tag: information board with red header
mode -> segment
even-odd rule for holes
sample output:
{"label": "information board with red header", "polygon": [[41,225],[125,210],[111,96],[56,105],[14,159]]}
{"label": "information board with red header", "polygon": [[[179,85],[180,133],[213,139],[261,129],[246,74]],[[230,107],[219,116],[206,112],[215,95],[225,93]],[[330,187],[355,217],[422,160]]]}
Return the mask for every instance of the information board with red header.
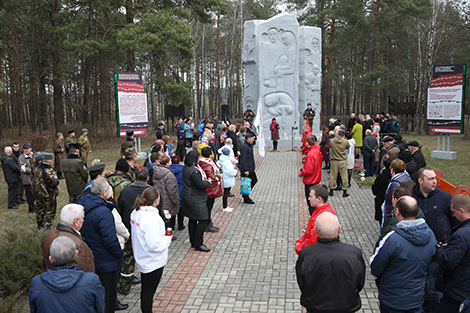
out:
{"label": "information board with red header", "polygon": [[145,92],[144,83],[141,73],[129,73],[128,72],[115,74],[116,106],[116,112],[118,131],[118,135],[122,137],[126,136],[126,130],[133,130],[135,135],[144,135],[147,133],[148,123],[147,96]]}
{"label": "information board with red header", "polygon": [[442,65],[434,66],[431,78],[431,85],[428,91],[427,121],[429,127],[430,133],[445,134],[459,134],[463,133],[463,111],[465,89],[466,65],[459,64],[457,65]]}

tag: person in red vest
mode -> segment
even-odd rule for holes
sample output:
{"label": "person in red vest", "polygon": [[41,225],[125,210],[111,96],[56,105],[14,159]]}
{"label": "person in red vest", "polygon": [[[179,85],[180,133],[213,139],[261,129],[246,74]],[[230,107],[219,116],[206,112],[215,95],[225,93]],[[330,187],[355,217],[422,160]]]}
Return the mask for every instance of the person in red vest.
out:
{"label": "person in red vest", "polygon": [[314,244],[316,244],[319,236],[315,230],[315,225],[317,217],[321,214],[325,212],[329,212],[336,215],[333,209],[328,202],[328,187],[323,184],[315,184],[310,189],[310,194],[309,199],[311,204],[315,209],[312,214],[308,223],[306,230],[304,234],[300,239],[296,241],[295,246],[295,251],[298,255],[301,250],[305,247]]}
{"label": "person in red vest", "polygon": [[316,142],[317,138],[313,135],[306,138],[306,144],[309,151],[305,158],[304,166],[299,175],[299,176],[303,177],[303,181],[305,188],[305,195],[309,209],[309,213],[311,216],[314,209],[309,200],[310,188],[314,185],[320,183],[321,179],[321,170],[323,159],[320,147]]}

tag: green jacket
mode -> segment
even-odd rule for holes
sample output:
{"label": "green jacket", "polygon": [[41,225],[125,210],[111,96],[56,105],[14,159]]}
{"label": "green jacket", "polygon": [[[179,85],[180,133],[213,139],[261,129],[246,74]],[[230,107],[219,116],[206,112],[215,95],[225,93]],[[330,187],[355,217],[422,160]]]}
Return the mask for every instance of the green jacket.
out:
{"label": "green jacket", "polygon": [[59,182],[56,171],[50,165],[40,164],[34,171],[32,182],[32,189],[34,197],[38,199],[51,197],[52,198],[56,197],[58,193],[58,188]]}
{"label": "green jacket", "polygon": [[130,178],[130,177],[125,174],[121,173],[114,173],[107,177],[108,182],[111,186],[113,190],[114,198],[115,199],[117,204],[117,199],[119,199],[120,192],[126,187],[130,185],[132,182]]}
{"label": "green jacket", "polygon": [[66,181],[67,189],[69,194],[77,196],[81,195],[87,183],[88,179],[88,175],[83,161],[78,155],[70,154],[62,162],[62,170]]}
{"label": "green jacket", "polygon": [[70,147],[69,149],[69,144],[74,142],[78,142],[77,139],[78,138],[72,137],[66,137],[64,141],[64,145],[66,154],[68,154]]}

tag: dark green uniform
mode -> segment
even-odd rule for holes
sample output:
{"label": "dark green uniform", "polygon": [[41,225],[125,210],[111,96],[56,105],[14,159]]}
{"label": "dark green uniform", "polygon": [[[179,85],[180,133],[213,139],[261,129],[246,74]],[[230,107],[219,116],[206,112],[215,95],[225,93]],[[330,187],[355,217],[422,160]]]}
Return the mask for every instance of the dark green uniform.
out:
{"label": "dark green uniform", "polygon": [[32,188],[35,199],[34,203],[36,207],[36,219],[38,227],[39,228],[45,227],[50,229],[55,216],[57,203],[56,200],[58,193],[58,188],[59,182],[56,171],[50,166],[45,164],[41,164],[35,169],[32,181]]}
{"label": "dark green uniform", "polygon": [[69,152],[69,144],[73,142],[77,142],[77,139],[75,137],[71,137],[69,136],[65,138],[64,143],[65,151],[67,155]]}
{"label": "dark green uniform", "polygon": [[306,121],[307,118],[310,126],[311,128],[312,124],[314,118],[316,114],[314,110],[312,108],[308,109],[308,108],[304,111],[303,116]]}
{"label": "dark green uniform", "polygon": [[128,137],[121,145],[121,156],[124,156],[125,154],[125,150],[129,148],[134,148],[134,146],[135,144],[133,139],[131,139]]}
{"label": "dark green uniform", "polygon": [[88,179],[88,175],[83,161],[78,155],[70,154],[62,162],[62,168],[64,176],[66,181],[67,189],[69,196],[69,203],[76,203],[83,191],[87,183]]}

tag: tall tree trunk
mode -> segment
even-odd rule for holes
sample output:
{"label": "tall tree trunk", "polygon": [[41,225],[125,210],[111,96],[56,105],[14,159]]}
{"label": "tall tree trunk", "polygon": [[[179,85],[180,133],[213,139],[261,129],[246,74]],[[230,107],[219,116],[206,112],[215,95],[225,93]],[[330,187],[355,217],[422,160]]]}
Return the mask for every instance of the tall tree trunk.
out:
{"label": "tall tree trunk", "polygon": [[[52,41],[50,49],[52,70],[52,82],[54,93],[53,98],[53,102],[54,122],[55,130],[58,131],[63,127],[64,121],[63,93],[63,89],[60,65],[60,51],[54,43],[56,41]],[[58,0],[50,0],[50,18],[51,28],[54,30],[57,26],[56,15],[60,9],[61,2],[60,4]]]}

